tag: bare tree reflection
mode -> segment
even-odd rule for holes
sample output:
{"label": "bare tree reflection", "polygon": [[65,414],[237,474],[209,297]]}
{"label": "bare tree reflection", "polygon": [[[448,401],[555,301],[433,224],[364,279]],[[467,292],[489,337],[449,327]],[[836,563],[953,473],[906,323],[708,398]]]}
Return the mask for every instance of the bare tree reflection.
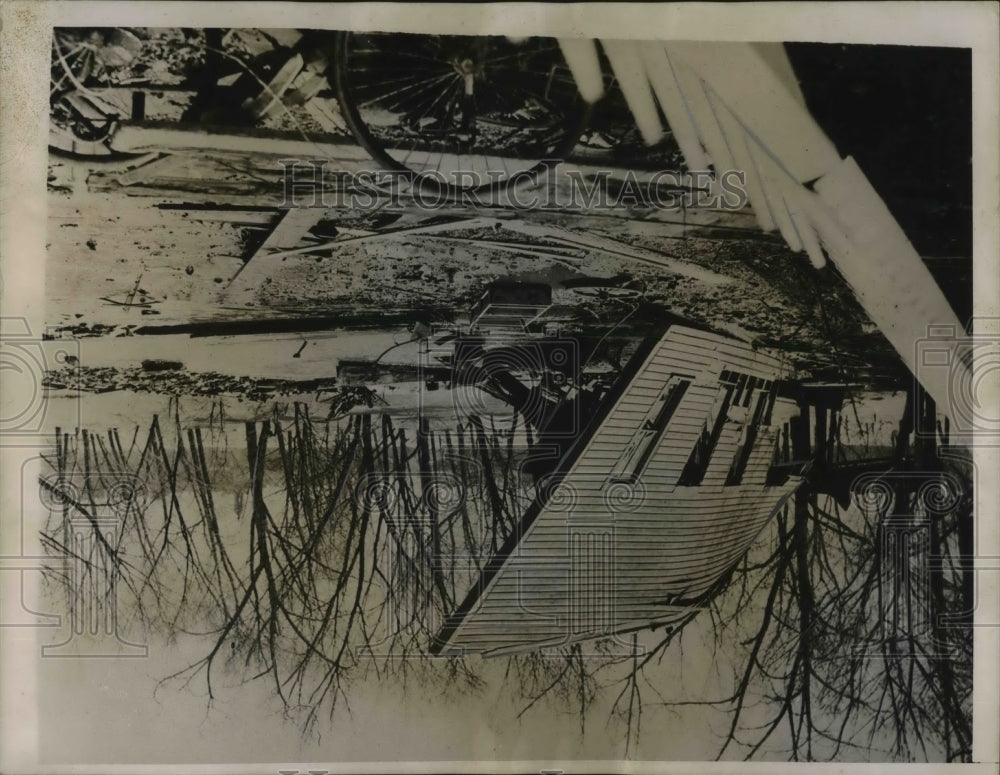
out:
{"label": "bare tree reflection", "polygon": [[[118,431],[58,433],[56,456],[42,484],[53,500],[43,539],[54,555],[74,556],[66,531],[70,519],[89,519],[98,538],[79,559],[87,574],[106,576],[103,594],[124,597],[122,626],[141,626],[171,637],[197,634],[206,641],[203,657],[163,680],[162,686],[203,681],[211,703],[220,674],[270,681],[285,710],[310,730],[349,699],[352,684],[369,678],[463,692],[480,692],[494,670],[508,696],[520,698],[519,718],[546,707],[573,708],[582,733],[599,697],[623,732],[626,756],[637,753],[644,712],[703,704],[726,713],[718,757],[785,754],[792,759],[880,758],[968,760],[971,756],[971,569],[972,495],[970,461],[948,445],[947,427],[935,429],[935,407],[919,393],[912,398],[922,434],[902,420],[891,465],[872,479],[875,492],[831,492],[820,475],[777,515],[768,537],[724,577],[704,602],[703,616],[720,666],[732,665],[731,691],[719,698],[678,698],[656,675],[664,659],[675,659],[689,619],[660,634],[651,648],[647,637],[575,645],[488,662],[475,658],[429,658],[426,646],[478,577],[483,564],[511,533],[535,492],[521,468],[534,442],[523,417],[474,417],[444,428],[370,409],[331,418],[314,418],[303,404],[275,407],[265,420],[245,423],[238,437],[219,404],[207,422],[187,427],[175,405],[168,420],[156,417],[124,445]],[[831,424],[817,472],[842,453],[839,423]],[[76,600],[82,580],[54,567],[51,574]],[[113,490],[122,481],[132,482],[132,494],[116,505]],[[117,520],[112,531],[97,523],[109,508]]]}

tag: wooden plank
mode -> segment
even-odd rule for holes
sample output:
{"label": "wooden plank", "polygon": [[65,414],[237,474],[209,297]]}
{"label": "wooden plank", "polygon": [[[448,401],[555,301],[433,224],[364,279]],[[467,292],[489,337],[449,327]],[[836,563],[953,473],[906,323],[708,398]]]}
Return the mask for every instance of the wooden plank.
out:
{"label": "wooden plank", "polygon": [[324,208],[292,208],[284,211],[265,241],[249,260],[243,264],[227,285],[227,290],[240,291],[248,289],[263,281],[274,267],[273,262],[267,260],[276,251],[294,247],[308,234],[310,230],[326,216],[327,212]]}
{"label": "wooden plank", "polygon": [[180,127],[175,124],[151,122],[123,123],[111,139],[111,148],[117,152],[128,153],[155,151],[178,153],[204,151],[251,154],[303,159],[327,159],[334,166],[357,170],[371,165],[370,157],[359,145],[340,136],[318,136],[304,140],[299,133],[290,132],[282,133],[267,130],[249,129],[239,132],[220,132],[205,128]]}
{"label": "wooden plank", "polygon": [[625,258],[652,265],[676,274],[693,278],[710,285],[718,286],[732,282],[732,279],[672,257],[589,232],[577,232],[550,224],[541,225],[528,223],[524,221],[510,221],[505,224],[508,228],[538,237],[559,241],[563,243]]}
{"label": "wooden plank", "polygon": [[402,236],[414,236],[420,234],[430,234],[441,231],[448,231],[456,229],[469,229],[492,225],[496,220],[491,218],[471,218],[458,216],[452,219],[442,221],[437,218],[432,218],[403,227],[376,232],[320,243],[310,246],[279,251],[269,256],[273,260],[312,252],[333,251],[343,244],[370,241]]}

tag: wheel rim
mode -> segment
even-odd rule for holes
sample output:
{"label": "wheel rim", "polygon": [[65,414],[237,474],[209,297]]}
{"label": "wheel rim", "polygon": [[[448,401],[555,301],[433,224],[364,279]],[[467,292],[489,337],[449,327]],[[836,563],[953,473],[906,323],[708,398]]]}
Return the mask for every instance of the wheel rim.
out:
{"label": "wheel rim", "polygon": [[104,156],[112,153],[105,143],[119,117],[108,115],[98,118],[84,113],[78,108],[79,100],[86,100],[89,91],[87,83],[103,66],[98,55],[102,39],[96,31],[82,38],[77,38],[57,30],[52,39],[52,57],[50,81],[50,122],[49,145],[62,151],[82,156]]}
{"label": "wheel rim", "polygon": [[53,50],[50,81],[50,103],[57,101],[65,94],[81,87],[94,71],[96,62],[96,43],[90,39],[77,40],[57,31],[53,36],[52,43]]}

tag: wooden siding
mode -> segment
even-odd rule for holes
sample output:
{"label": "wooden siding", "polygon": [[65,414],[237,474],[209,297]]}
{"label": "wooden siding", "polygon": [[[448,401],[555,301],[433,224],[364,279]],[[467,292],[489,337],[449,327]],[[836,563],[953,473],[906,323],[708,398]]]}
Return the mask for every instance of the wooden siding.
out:
{"label": "wooden siding", "polygon": [[[796,489],[795,478],[779,488],[765,486],[778,428],[796,409],[792,403],[777,400],[769,426],[760,425],[740,484],[725,484],[747,419],[754,409],[735,408],[726,421],[700,486],[678,486],[678,480],[715,404],[723,369],[770,381],[786,375],[780,361],[745,344],[721,336],[674,326],[660,340],[565,476],[561,485],[570,496],[543,508],[441,649],[442,654],[474,653],[499,654],[526,651],[678,620],[746,551],[782,501]],[[648,461],[634,482],[617,480],[613,475],[618,457],[641,430],[672,375],[691,381]]]}

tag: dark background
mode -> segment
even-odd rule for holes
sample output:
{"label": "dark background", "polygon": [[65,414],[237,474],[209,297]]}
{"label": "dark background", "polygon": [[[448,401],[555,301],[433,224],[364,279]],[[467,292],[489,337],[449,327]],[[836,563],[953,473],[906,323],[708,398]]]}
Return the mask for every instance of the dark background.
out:
{"label": "dark background", "polygon": [[906,46],[787,43],[786,47],[810,110],[842,155],[854,157],[925,261],[963,323],[972,317],[972,131],[971,50]]}

